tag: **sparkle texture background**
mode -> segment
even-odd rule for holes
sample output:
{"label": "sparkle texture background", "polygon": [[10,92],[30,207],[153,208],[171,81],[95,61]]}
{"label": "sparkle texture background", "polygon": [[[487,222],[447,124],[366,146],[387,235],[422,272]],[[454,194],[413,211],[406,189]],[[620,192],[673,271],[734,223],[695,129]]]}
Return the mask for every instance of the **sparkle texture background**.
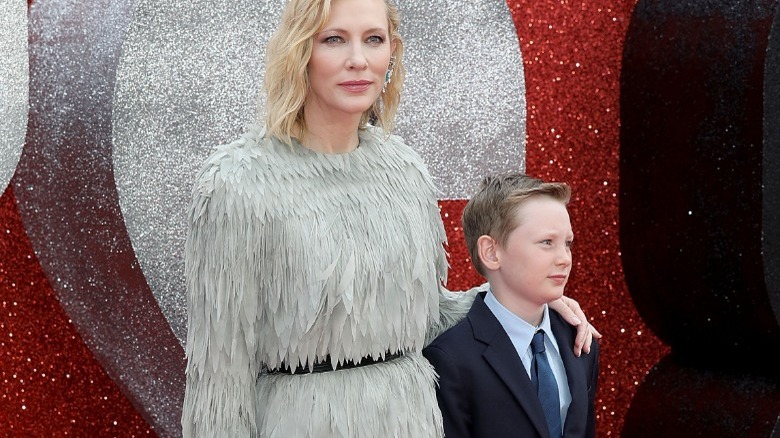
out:
{"label": "sparkle texture background", "polygon": [[[183,352],[140,271],[121,212],[113,173],[111,128],[115,80],[121,47],[136,4],[131,1],[99,1],[83,7],[74,3],[39,0],[31,5],[31,15],[40,21],[31,20],[31,99],[34,103],[23,157],[0,203],[0,430],[14,436],[176,436],[178,432],[177,403],[182,393]],[[525,114],[525,165],[528,173],[573,184],[574,195],[570,208],[577,239],[573,277],[567,292],[581,303],[603,335],[600,386],[597,396],[598,436],[618,436],[637,385],[669,349],[649,332],[634,308],[623,277],[618,236],[619,91],[622,49],[634,1],[509,0],[507,4],[524,64],[514,68],[524,74],[525,97],[518,96],[517,114]],[[460,235],[459,219],[465,200],[442,196],[442,215],[450,238],[451,270],[449,288],[460,289],[481,282],[470,266]],[[483,74],[475,65],[463,65],[448,74],[472,77]],[[53,202],[38,192],[53,189],[70,193]],[[474,168],[467,167],[444,172],[459,181]],[[443,108],[429,117],[451,120],[451,108]],[[448,15],[432,7],[426,11],[432,21]],[[422,58],[435,66],[447,54]],[[473,35],[463,34],[461,44],[476,40]],[[428,101],[436,101],[434,89]],[[482,103],[475,100],[472,112]]]}
{"label": "sparkle texture background", "polygon": [[24,3],[17,0],[0,0],[0,69],[0,187],[6,187],[17,165],[24,142],[25,128],[27,123],[28,87],[28,64],[26,31],[27,27],[26,9]]}

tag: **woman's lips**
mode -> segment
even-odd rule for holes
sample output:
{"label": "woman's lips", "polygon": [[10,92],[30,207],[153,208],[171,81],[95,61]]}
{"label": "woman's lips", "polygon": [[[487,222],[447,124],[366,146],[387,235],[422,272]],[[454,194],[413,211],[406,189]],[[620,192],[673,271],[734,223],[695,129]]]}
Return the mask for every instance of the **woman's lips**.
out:
{"label": "woman's lips", "polygon": [[358,80],[360,81],[347,81],[337,84],[341,87],[350,92],[356,92],[354,93],[366,91],[371,86],[372,82],[368,81]]}

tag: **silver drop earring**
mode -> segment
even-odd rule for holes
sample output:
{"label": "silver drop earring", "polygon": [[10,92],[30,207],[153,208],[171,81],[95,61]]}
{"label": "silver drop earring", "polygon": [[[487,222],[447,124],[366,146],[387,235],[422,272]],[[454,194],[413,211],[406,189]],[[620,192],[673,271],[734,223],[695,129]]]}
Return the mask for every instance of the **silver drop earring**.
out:
{"label": "silver drop earring", "polygon": [[391,81],[395,64],[395,60],[396,60],[395,56],[391,56],[387,71],[386,72],[384,84],[382,90],[383,94],[386,90],[387,86]]}

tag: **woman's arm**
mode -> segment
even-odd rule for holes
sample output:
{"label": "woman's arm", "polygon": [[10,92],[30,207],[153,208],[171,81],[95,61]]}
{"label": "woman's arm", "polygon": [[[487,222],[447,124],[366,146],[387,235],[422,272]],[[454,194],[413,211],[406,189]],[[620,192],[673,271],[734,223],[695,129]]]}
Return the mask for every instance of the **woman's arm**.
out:
{"label": "woman's arm", "polygon": [[427,333],[425,345],[427,345],[440,334],[463,319],[470,309],[475,297],[479,292],[486,291],[488,287],[488,283],[483,284],[463,292],[452,292],[441,286],[439,289],[439,318],[432,324]]}
{"label": "woman's arm", "polygon": [[255,327],[257,311],[256,288],[247,283],[255,276],[246,249],[246,216],[238,210],[243,203],[237,201],[240,191],[236,190],[237,179],[223,173],[230,165],[231,157],[224,152],[212,156],[196,181],[189,216],[189,230],[185,253],[185,267],[188,296],[188,326],[186,350],[187,361],[185,397],[181,422],[184,437],[201,436],[249,437],[256,434],[255,413],[255,381],[259,371],[255,356],[257,344]]}

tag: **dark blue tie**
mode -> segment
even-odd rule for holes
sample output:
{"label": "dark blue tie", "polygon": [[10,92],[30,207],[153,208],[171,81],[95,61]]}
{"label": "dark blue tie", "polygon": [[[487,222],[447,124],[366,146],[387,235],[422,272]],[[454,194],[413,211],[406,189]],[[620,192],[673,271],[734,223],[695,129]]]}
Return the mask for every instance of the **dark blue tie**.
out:
{"label": "dark blue tie", "polygon": [[533,356],[531,373],[533,382],[536,387],[538,396],[542,406],[550,434],[550,438],[561,438],[562,432],[559,396],[557,383],[545,353],[544,338],[544,330],[539,330],[534,335],[531,344]]}

